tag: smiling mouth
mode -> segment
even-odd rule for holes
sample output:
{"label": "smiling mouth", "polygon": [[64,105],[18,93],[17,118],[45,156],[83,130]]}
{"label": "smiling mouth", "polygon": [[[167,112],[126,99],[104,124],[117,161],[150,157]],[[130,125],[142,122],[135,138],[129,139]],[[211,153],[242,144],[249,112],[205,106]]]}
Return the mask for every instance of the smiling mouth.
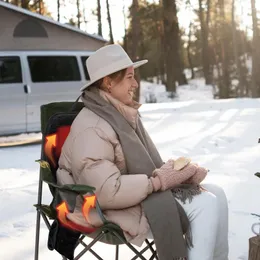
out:
{"label": "smiling mouth", "polygon": [[128,93],[133,99],[135,92],[134,91],[129,91]]}

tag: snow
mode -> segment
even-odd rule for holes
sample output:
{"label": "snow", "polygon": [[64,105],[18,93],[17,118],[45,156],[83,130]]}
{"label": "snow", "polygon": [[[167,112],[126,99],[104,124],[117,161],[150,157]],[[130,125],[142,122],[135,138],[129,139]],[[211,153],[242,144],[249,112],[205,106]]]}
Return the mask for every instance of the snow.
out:
{"label": "snow", "polygon": [[22,144],[20,145],[27,143],[34,143],[41,140],[42,138],[42,134],[40,133],[31,133],[27,134],[22,134],[7,136],[1,136],[0,139],[0,147],[6,146],[17,145]]}
{"label": "snow", "polygon": [[201,78],[197,79],[190,80],[188,85],[184,85],[177,87],[176,96],[174,99],[169,98],[164,85],[160,84],[152,83],[144,81],[141,81],[141,90],[140,97],[141,95],[140,103],[144,104],[145,103],[150,103],[149,100],[156,100],[156,103],[162,103],[175,101],[200,100],[204,100],[213,99],[214,94],[214,90],[213,86],[205,85],[205,80]]}
{"label": "snow", "polygon": [[[224,188],[229,202],[229,226],[230,260],[248,260],[248,239],[254,235],[251,230],[251,225],[260,221],[250,213],[260,214],[259,203],[253,199],[260,197],[260,180],[253,174],[260,170],[259,160],[260,152],[260,147],[258,143],[260,124],[260,99],[244,99],[212,100],[212,87],[203,85],[198,81],[191,85],[178,88],[179,97],[173,103],[162,99],[166,97],[164,86],[146,83],[142,84],[142,93],[154,91],[160,103],[144,104],[140,109],[143,121],[147,129],[158,148],[164,160],[172,157],[189,156],[194,161],[210,169],[208,176],[205,181],[217,184]],[[0,259],[11,260],[17,259],[32,260],[34,256],[34,248],[36,213],[33,204],[37,203],[38,172],[39,168],[35,160],[39,159],[41,146],[38,144],[34,145],[0,148],[0,174],[1,178],[0,187]],[[42,220],[40,238],[40,260],[49,259],[62,259],[55,251],[49,251],[46,246],[48,234],[47,229]],[[106,260],[114,259],[114,247],[99,243],[96,248]],[[43,203],[49,203],[51,198],[47,185],[44,184]],[[124,246],[119,259],[130,259],[132,253]],[[82,259],[95,259],[90,253]],[[9,137],[10,142],[18,137]]]}

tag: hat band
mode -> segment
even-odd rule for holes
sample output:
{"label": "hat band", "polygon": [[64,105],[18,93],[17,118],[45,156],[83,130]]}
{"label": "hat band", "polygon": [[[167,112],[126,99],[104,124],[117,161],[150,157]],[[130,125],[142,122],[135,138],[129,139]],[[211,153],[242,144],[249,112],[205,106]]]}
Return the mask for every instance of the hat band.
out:
{"label": "hat band", "polygon": [[91,82],[94,82],[104,77],[121,70],[133,66],[133,62],[129,59],[125,59],[123,60],[119,60],[119,61],[108,64],[107,67],[104,67],[100,66],[98,70],[94,70],[96,71],[88,74],[92,75],[91,80]]}

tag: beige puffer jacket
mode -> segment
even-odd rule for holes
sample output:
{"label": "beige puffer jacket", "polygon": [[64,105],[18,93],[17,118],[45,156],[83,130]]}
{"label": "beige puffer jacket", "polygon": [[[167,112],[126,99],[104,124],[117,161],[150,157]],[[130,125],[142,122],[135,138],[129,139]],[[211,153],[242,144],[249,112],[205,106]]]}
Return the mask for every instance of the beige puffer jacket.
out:
{"label": "beige puffer jacket", "polygon": [[[103,119],[88,109],[84,107],[72,124],[70,132],[63,146],[59,162],[59,168],[57,172],[58,183],[63,184],[74,183],[95,186],[97,199],[107,220],[117,224],[121,227],[127,240],[137,246],[141,246],[147,235],[149,230],[149,225],[140,204],[152,191],[152,185],[146,174],[133,175],[121,174],[126,172],[126,168],[124,156],[121,145],[119,141],[116,133],[110,125]],[[92,209],[89,215],[88,224],[81,211],[82,201],[79,197],[74,213],[68,213],[68,218],[79,225],[87,226],[91,225],[97,227],[103,224],[95,209]],[[134,108],[124,105],[110,96],[107,92],[100,91],[102,97],[106,100],[114,105],[126,118],[134,129],[139,105]]]}

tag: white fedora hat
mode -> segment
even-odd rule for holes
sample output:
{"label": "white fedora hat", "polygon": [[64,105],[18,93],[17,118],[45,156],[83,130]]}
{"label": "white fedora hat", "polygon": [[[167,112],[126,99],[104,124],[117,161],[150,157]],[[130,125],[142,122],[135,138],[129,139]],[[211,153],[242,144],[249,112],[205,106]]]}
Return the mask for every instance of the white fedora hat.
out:
{"label": "white fedora hat", "polygon": [[121,70],[131,67],[137,68],[144,64],[148,62],[148,60],[144,60],[133,62],[121,46],[117,44],[108,45],[100,48],[96,52],[89,56],[86,62],[87,69],[90,77],[90,81],[79,90],[83,91],[92,84],[98,80],[104,77]]}

